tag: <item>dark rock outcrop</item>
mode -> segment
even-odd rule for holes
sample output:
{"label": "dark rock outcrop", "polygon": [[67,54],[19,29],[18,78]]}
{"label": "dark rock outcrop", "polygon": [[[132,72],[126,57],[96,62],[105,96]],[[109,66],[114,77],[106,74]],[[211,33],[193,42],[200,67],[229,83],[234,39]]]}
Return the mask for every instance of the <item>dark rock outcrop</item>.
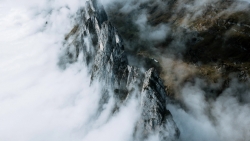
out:
{"label": "dark rock outcrop", "polygon": [[[125,43],[130,45],[131,52],[135,54],[146,54],[159,61],[160,67],[162,67],[161,76],[164,80],[164,85],[167,86],[169,94],[173,97],[178,100],[180,93],[180,87],[188,83],[193,83],[197,77],[205,80],[209,85],[204,91],[211,93],[206,89],[215,83],[223,83],[222,86],[212,90],[213,95],[218,96],[222,94],[223,90],[229,87],[228,82],[232,81],[232,74],[236,76],[241,82],[246,83],[250,75],[250,41],[250,6],[249,2],[234,0],[215,0],[209,1],[179,0],[163,0],[159,1],[153,0],[143,0],[133,1],[131,0],[127,2],[122,1],[115,2],[106,7],[109,20],[117,27],[123,38]],[[140,37],[145,32],[140,30],[140,26],[135,20],[141,17],[140,15],[146,16],[147,21],[146,25],[156,29],[162,25],[168,26],[170,30],[164,40],[154,42],[150,40]],[[129,11],[123,11],[126,7],[124,3],[136,5]],[[185,71],[179,74],[180,67]],[[166,63],[170,60],[172,65]]]}
{"label": "dark rock outcrop", "polygon": [[103,87],[103,99],[101,103],[105,103],[110,96],[114,97],[116,101],[116,109],[129,99],[131,95],[135,95],[140,101],[142,113],[141,117],[136,127],[136,137],[141,138],[145,138],[149,135],[155,133],[159,133],[161,140],[174,140],[179,137],[179,132],[173,120],[170,112],[166,109],[167,95],[161,79],[158,75],[156,69],[152,68],[145,72],[142,69],[135,67],[129,65],[122,39],[116,29],[108,20],[107,15],[103,7],[94,0],[92,0],[87,2],[86,7],[81,10],[77,30],[74,35],[70,35],[67,39],[72,40],[72,44],[69,45],[71,49],[67,49],[67,54],[70,55],[71,62],[76,61],[80,53],[83,53],[84,60],[89,70],[91,77],[91,81],[100,81],[105,84]]}

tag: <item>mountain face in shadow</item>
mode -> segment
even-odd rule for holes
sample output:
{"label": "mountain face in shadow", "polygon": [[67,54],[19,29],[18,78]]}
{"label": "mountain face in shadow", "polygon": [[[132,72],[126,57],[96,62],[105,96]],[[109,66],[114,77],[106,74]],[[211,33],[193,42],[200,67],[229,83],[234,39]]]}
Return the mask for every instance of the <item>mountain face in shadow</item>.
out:
{"label": "mountain face in shadow", "polygon": [[[232,80],[231,75],[235,75],[241,81],[246,81],[250,73],[249,68],[249,57],[250,53],[249,42],[250,38],[249,3],[244,1],[238,1],[216,0],[210,1],[172,0],[153,1],[149,0],[141,1],[131,1],[122,3],[118,1],[111,4],[107,7],[108,14],[111,22],[115,25],[127,44],[129,45],[128,51],[140,58],[149,56],[159,61],[161,70],[161,75],[164,80],[164,84],[169,88],[171,95],[178,93],[178,86],[187,82],[191,82],[198,77],[205,80],[209,83],[216,83],[223,80],[223,86],[219,89],[215,90],[218,96],[223,89],[228,87],[229,82]],[[170,60],[174,69],[180,66],[188,73],[182,76],[174,71],[170,72],[166,70],[166,63]],[[163,31],[164,34],[158,34],[164,39],[156,40],[148,34],[144,37],[144,31],[151,31],[151,35],[156,31]],[[140,18],[145,18],[145,22],[138,22]],[[124,7],[128,6],[137,5],[130,9]],[[162,26],[167,28],[161,29]]]}

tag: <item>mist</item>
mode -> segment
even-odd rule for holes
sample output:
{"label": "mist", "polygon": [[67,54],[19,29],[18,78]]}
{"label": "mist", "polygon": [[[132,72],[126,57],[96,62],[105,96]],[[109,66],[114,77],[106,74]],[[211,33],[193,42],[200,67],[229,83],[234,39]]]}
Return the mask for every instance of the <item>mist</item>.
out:
{"label": "mist", "polygon": [[[75,25],[76,15],[77,11],[85,4],[85,1],[77,0],[66,1],[68,0],[54,1],[45,0],[37,1],[24,0],[16,1],[6,1],[0,1],[0,77],[0,140],[3,141],[75,141],[127,141],[134,140],[134,130],[137,121],[140,115],[138,99],[133,97],[125,104],[121,106],[119,112],[113,114],[113,109],[115,105],[114,98],[111,97],[108,102],[102,106],[102,111],[99,110],[99,104],[101,97],[101,89],[104,85],[100,82],[94,82],[91,86],[88,70],[84,64],[82,59],[83,54],[80,54],[76,63],[68,64],[63,70],[58,64],[60,61],[60,56],[64,50],[65,37]],[[250,122],[249,87],[249,80],[245,83],[240,82],[236,79],[230,82],[229,87],[223,91],[221,95],[216,98],[207,98],[208,93],[204,89],[208,84],[201,79],[197,78],[194,82],[183,85],[178,81],[176,85],[180,86],[178,90],[178,102],[169,103],[166,105],[172,114],[175,122],[180,130],[180,141],[222,141],[226,140],[231,141],[240,140],[244,141],[250,138],[249,129]],[[142,11],[133,16],[134,23],[138,29],[140,39],[151,42],[150,46],[153,46],[171,36],[172,38],[171,27],[167,24],[162,24],[154,26],[148,23],[146,11]],[[157,57],[162,63],[164,69],[169,72],[173,71],[179,73],[178,76],[182,81],[189,73],[195,72],[194,66],[189,66],[180,60],[176,63],[172,56]],[[127,1],[119,0],[103,0],[102,3],[105,7],[112,6],[111,4],[118,1],[124,5],[120,10],[125,13],[133,11],[142,3],[148,2],[150,0],[142,0],[134,4],[132,0]],[[216,0],[210,1],[206,0],[200,1],[196,0],[192,5],[180,5],[179,9],[184,7],[194,10],[198,10],[197,14],[203,13],[202,7],[204,4],[216,2]],[[175,52],[183,51],[185,48],[181,41],[185,41],[187,37],[174,36],[176,40],[170,45]],[[157,135],[148,138],[147,141],[156,141],[160,140]],[[234,5],[232,8],[236,7],[240,9],[245,7],[241,5]],[[219,82],[210,87],[221,87]],[[164,1],[157,0],[155,3],[164,4]],[[181,26],[186,26],[184,21]],[[245,3],[250,1],[243,0]],[[192,17],[195,19],[197,15]],[[170,77],[165,76],[166,79]]]}
{"label": "mist", "polygon": [[71,30],[74,25],[77,10],[84,5],[85,1],[76,0],[70,1],[29,1],[24,0],[20,1],[0,1],[0,45],[1,49],[0,56],[0,74],[1,78],[0,83],[0,141],[45,141],[78,141],[82,140],[86,141],[101,140],[108,141],[112,140],[121,141],[126,141],[131,139],[135,123],[137,119],[138,113],[136,100],[131,100],[114,115],[112,112],[114,105],[114,99],[110,98],[109,102],[103,106],[102,112],[98,111],[99,106],[101,83],[93,83],[90,87],[90,77],[84,64],[82,58],[83,53],[79,55],[78,62],[68,65],[65,69],[61,69],[58,64],[64,45],[64,39],[66,34]]}
{"label": "mist", "polygon": [[[168,107],[173,115],[174,119],[182,134],[179,140],[189,140],[196,141],[200,140],[209,141],[209,140],[222,141],[226,140],[231,141],[240,140],[244,141],[250,139],[249,130],[250,119],[246,118],[250,116],[250,107],[249,102],[243,102],[239,99],[240,95],[249,95],[249,88],[243,84],[237,81],[231,82],[230,87],[224,91],[217,99],[211,99],[207,100],[205,96],[206,92],[203,90],[201,85],[206,85],[200,80],[196,80],[195,84],[188,84],[182,88],[181,92],[182,102],[184,103],[185,107],[169,104]],[[244,86],[245,91],[240,94],[235,94]],[[244,97],[248,100],[249,98]]]}

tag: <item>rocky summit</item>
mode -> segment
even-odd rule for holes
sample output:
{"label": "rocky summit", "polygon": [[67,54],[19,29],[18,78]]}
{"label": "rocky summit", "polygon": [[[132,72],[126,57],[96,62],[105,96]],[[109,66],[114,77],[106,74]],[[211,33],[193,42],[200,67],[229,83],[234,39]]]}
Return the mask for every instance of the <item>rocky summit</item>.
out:
{"label": "rocky summit", "polygon": [[179,131],[168,109],[166,109],[166,103],[170,100],[160,77],[159,76],[158,71],[153,65],[151,69],[145,70],[144,67],[132,66],[128,63],[127,54],[124,47],[123,40],[116,29],[109,20],[107,15],[102,5],[95,0],[87,1],[86,6],[80,10],[79,19],[77,24],[67,36],[64,38],[70,42],[70,43],[66,53],[70,62],[76,61],[80,52],[84,53],[84,61],[86,66],[88,66],[89,73],[91,76],[91,82],[95,81],[99,81],[103,84],[102,91],[102,100],[100,101],[100,105],[104,104],[109,98],[111,96],[115,98],[116,106],[114,110],[114,114],[118,110],[121,105],[125,103],[131,97],[137,97],[140,104],[140,109],[142,112],[134,131],[135,139],[145,139],[152,134],[158,134],[162,140],[176,140],[179,136]]}

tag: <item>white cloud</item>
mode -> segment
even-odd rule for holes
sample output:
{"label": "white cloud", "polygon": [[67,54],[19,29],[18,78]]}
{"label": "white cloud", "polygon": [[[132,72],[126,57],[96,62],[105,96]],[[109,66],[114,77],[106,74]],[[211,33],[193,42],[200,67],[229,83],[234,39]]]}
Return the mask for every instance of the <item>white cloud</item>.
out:
{"label": "white cloud", "polygon": [[181,108],[176,105],[169,104],[168,107],[173,115],[175,121],[181,132],[181,136],[180,139],[184,141],[188,140],[197,141],[203,140],[204,141],[211,141],[209,140],[217,141],[221,141],[228,140],[226,141],[245,140],[243,141],[250,139],[249,130],[250,121],[248,117],[250,116],[250,107],[249,103],[244,103],[240,102],[238,98],[242,93],[237,95],[235,92],[240,89],[247,89],[247,93],[249,94],[249,90],[247,86],[245,88],[243,83],[236,82],[232,82],[229,88],[226,89],[217,99],[213,100],[206,100],[205,96],[205,92],[202,88],[200,81],[196,81],[194,85],[189,84],[184,87],[181,92],[182,102],[185,108]]}
{"label": "white cloud", "polygon": [[[74,15],[79,7],[84,5],[84,1],[76,0],[50,1],[43,0],[39,1],[21,0],[12,1],[2,0],[0,4],[0,80],[0,141],[7,141],[76,141],[80,140],[89,141],[123,141],[132,140],[133,133],[135,124],[138,117],[138,101],[133,99],[127,105],[122,107],[119,112],[111,116],[114,103],[113,98],[104,106],[104,110],[98,117],[98,103],[100,99],[100,86],[96,84],[89,88],[89,77],[80,58],[77,63],[69,66],[66,70],[62,70],[57,66],[59,55],[61,51],[64,35],[69,32],[73,25]],[[181,90],[182,101],[189,110],[185,110],[175,105],[167,105],[172,113],[175,121],[181,132],[181,140],[203,141],[244,140],[250,138],[248,133],[250,122],[248,118],[250,115],[249,104],[245,104],[239,103],[238,99],[233,95],[241,84],[235,82],[217,99],[211,102],[207,102],[204,96],[205,92],[201,89],[200,85],[188,85]],[[137,20],[142,32],[146,33],[150,31],[150,35],[141,37],[157,41],[162,40],[168,36],[168,25],[161,25],[154,28],[146,24],[147,20],[145,17]],[[152,136],[147,140],[159,140],[157,136]]]}
{"label": "white cloud", "polygon": [[106,106],[100,117],[96,117],[98,110],[98,103],[100,99],[100,87],[96,84],[91,87],[89,85],[89,77],[86,69],[80,59],[77,63],[70,66],[65,70],[61,70],[57,65],[59,56],[62,46],[64,35],[69,32],[73,25],[74,15],[83,2],[79,0],[67,1],[37,1],[24,0],[20,1],[0,1],[0,16],[0,77],[0,140],[3,141],[57,141],[98,140],[109,139],[113,136],[117,141],[121,140],[130,139],[137,116],[135,109],[136,105],[135,100],[130,103],[114,117],[110,118],[111,111],[113,106],[112,99]]}

